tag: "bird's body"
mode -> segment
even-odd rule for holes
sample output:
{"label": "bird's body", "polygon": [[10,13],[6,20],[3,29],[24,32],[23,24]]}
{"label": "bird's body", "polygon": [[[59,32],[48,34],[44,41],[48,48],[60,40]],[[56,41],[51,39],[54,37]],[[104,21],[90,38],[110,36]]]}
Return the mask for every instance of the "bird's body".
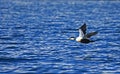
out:
{"label": "bird's body", "polygon": [[78,42],[85,43],[89,43],[91,41],[89,39],[80,37],[77,37],[76,40]]}
{"label": "bird's body", "polygon": [[81,43],[87,43],[92,42],[88,39],[81,39]]}
{"label": "bird's body", "polygon": [[83,24],[79,29],[79,36],[75,38],[73,37],[71,37],[71,40],[76,40],[78,42],[85,43],[94,42],[89,39],[91,36],[98,34],[96,33],[98,32],[93,32],[86,34],[86,24]]}
{"label": "bird's body", "polygon": [[75,40],[78,42],[82,42],[80,41],[84,38],[80,37],[77,37]]}

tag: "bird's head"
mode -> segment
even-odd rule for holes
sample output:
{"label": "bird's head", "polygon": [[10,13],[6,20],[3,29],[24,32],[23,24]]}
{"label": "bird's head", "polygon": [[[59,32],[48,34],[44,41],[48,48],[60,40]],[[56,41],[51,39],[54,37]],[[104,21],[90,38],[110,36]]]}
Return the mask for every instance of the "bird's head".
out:
{"label": "bird's head", "polygon": [[70,37],[69,40],[76,40],[76,38],[74,37]]}

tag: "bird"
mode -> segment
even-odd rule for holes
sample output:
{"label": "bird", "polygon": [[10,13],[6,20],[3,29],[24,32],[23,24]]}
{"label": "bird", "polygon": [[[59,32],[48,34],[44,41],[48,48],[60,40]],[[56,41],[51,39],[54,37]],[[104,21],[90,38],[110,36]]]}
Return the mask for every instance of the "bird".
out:
{"label": "bird", "polygon": [[70,40],[76,40],[77,42],[86,43],[95,42],[91,40],[90,41],[90,37],[97,34],[98,32],[97,31],[89,33],[86,33],[86,23],[84,23],[79,29],[79,36],[77,37],[70,37]]}

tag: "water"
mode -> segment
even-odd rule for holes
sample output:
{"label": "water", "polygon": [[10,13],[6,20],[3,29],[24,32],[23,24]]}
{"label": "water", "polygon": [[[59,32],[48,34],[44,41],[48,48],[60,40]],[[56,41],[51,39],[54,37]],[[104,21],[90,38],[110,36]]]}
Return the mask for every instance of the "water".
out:
{"label": "water", "polygon": [[[0,3],[0,74],[17,74],[21,73],[28,74],[48,74],[48,73],[52,74],[56,73],[63,74],[113,74],[119,74],[120,72],[120,16],[120,1],[77,1],[69,0],[71,1],[63,0],[58,1],[44,0],[45,1],[39,0],[1,0]],[[74,41],[68,40],[68,38],[73,37],[77,37],[78,35],[78,31],[77,29],[84,23],[86,23],[88,28],[87,32],[96,31],[100,32],[95,36],[90,39],[94,40],[96,41],[88,44],[84,44]]]}

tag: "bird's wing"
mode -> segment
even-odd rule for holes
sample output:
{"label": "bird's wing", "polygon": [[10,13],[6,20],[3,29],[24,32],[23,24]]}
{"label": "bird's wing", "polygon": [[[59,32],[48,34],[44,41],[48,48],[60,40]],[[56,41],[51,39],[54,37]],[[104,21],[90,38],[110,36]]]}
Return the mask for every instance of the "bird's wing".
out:
{"label": "bird's wing", "polygon": [[86,24],[84,23],[79,29],[79,37],[83,37],[82,38],[85,36],[86,32]]}
{"label": "bird's wing", "polygon": [[85,37],[90,38],[92,36],[97,34],[99,32],[92,32],[85,35],[87,36]]}
{"label": "bird's wing", "polygon": [[84,38],[85,35],[84,34],[82,30],[80,28],[79,31],[79,37]]}
{"label": "bird's wing", "polygon": [[86,24],[85,23],[78,29],[81,29],[85,35],[86,33]]}

